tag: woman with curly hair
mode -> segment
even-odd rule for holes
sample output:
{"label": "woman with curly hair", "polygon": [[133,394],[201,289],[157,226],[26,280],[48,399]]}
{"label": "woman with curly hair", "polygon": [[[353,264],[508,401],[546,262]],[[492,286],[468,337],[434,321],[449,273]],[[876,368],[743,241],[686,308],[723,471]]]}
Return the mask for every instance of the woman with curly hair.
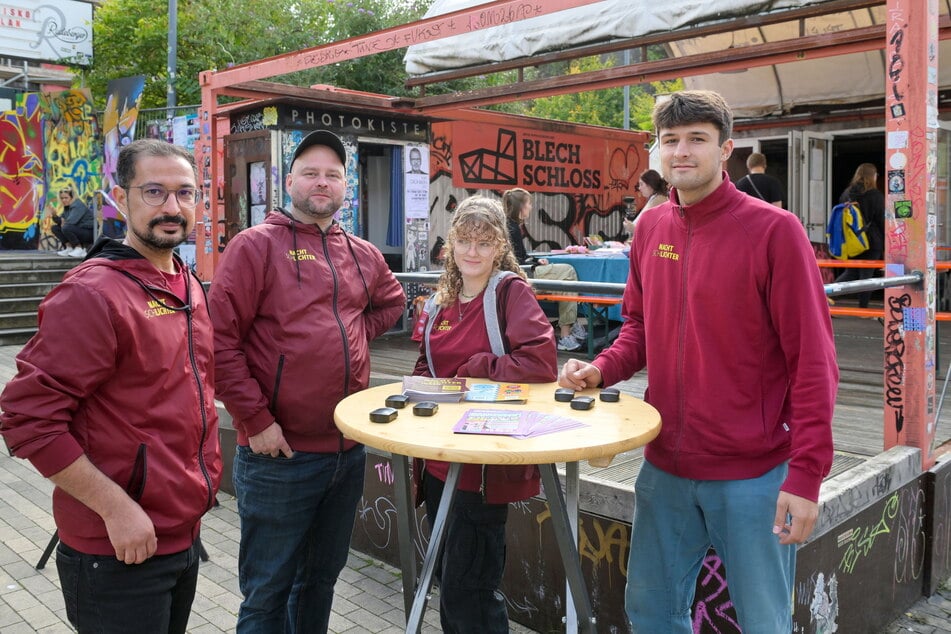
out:
{"label": "woman with curly hair", "polygon": [[[477,196],[466,199],[455,212],[448,236],[445,270],[438,283],[434,314],[425,315],[425,332],[413,375],[441,377],[477,377],[503,382],[552,382],[557,377],[557,356],[553,331],[513,253],[506,233],[506,220],[498,200]],[[443,632],[499,633],[509,631],[505,602],[499,590],[505,559],[505,528],[509,503],[530,498],[539,493],[539,472],[536,466],[470,465],[463,466],[435,573],[440,585],[440,615]],[[417,503],[425,502],[427,518],[434,521],[450,465],[439,460],[416,460],[412,472],[417,489]],[[497,284],[495,308],[504,350],[492,351],[483,297],[490,283]]]}

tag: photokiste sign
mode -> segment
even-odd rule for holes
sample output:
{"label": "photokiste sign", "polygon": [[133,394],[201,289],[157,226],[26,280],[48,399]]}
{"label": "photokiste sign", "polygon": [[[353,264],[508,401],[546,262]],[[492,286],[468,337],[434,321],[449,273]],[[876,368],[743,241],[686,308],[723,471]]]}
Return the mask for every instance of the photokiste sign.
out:
{"label": "photokiste sign", "polygon": [[58,63],[68,62],[81,65],[91,65],[93,53],[92,30],[92,4],[70,0],[20,0],[6,1],[0,0],[0,56],[23,58]]}
{"label": "photokiste sign", "polygon": [[606,144],[578,135],[564,133],[467,122],[454,122],[452,126],[453,153],[457,158],[457,167],[453,171],[453,185],[460,187],[522,187],[532,191],[556,193],[594,193],[603,191],[608,186],[606,170],[608,160]]}

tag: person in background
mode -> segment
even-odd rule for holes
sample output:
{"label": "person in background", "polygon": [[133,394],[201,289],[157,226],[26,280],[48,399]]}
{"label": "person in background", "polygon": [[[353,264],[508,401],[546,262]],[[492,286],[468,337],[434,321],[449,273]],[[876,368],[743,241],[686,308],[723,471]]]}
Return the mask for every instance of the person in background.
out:
{"label": "person in background", "polygon": [[[520,264],[530,264],[534,278],[555,280],[578,281],[577,272],[570,264],[551,263],[545,258],[535,258],[528,255],[524,245],[525,223],[533,211],[533,202],[529,192],[521,188],[513,188],[503,193],[502,202],[507,220],[507,231],[516,260]],[[587,336],[587,329],[577,321],[577,302],[558,302],[560,338],[557,343],[558,350],[571,351],[580,349]]]}
{"label": "person in background", "polygon": [[307,135],[294,151],[285,184],[292,203],[289,211],[279,208],[268,213],[265,222],[240,232],[228,243],[215,273],[209,296],[215,332],[216,385],[220,399],[232,415],[238,438],[233,477],[241,525],[238,578],[244,599],[239,610],[236,632],[313,634],[327,631],[337,577],[346,563],[357,504],[364,490],[365,447],[343,437],[333,421],[333,408],[345,397],[369,386],[369,342],[388,330],[402,316],[406,295],[374,245],[347,233],[334,219],[345,198],[347,152],[340,138],[321,129]]}
{"label": "person in background", "polygon": [[83,245],[92,245],[95,219],[92,212],[82,200],[75,197],[75,193],[71,187],[65,187],[59,191],[59,198],[64,207],[62,215],[52,215],[53,224],[50,230],[63,246],[62,250],[58,251],[57,255],[67,257],[85,257],[86,251]]}
{"label": "person in background", "polygon": [[640,212],[644,211],[662,204],[668,201],[668,190],[669,186],[667,182],[656,170],[648,169],[643,172],[640,177],[637,184],[637,189],[646,201]]}
{"label": "person in background", "polygon": [[[436,300],[440,309],[434,316],[428,314],[414,375],[438,377],[479,377],[495,381],[540,383],[553,381],[558,375],[554,334],[511,250],[503,210],[497,201],[483,197],[470,197],[458,205],[449,230],[446,269],[439,279]],[[539,492],[539,472],[536,466],[464,465],[436,569],[440,590],[440,619],[444,632],[482,634],[509,632],[505,600],[499,591],[505,560],[505,532],[508,504],[530,498]],[[416,460],[413,471],[418,503],[424,500],[430,524],[434,521],[450,465],[444,461]],[[482,299],[491,277],[501,270],[515,273],[500,280],[496,291],[498,320],[505,348],[504,355],[492,353]]]}
{"label": "person in background", "polygon": [[[877,188],[878,170],[873,163],[862,163],[857,168],[851,181],[839,198],[840,203],[852,201],[858,204],[864,223],[869,249],[852,259],[858,260],[880,260],[884,258],[885,203],[884,194]],[[843,272],[835,279],[835,283],[867,279],[875,276],[877,270],[868,268],[845,268]],[[860,308],[868,308],[872,291],[858,292],[858,303]]]}
{"label": "person in background", "polygon": [[811,245],[797,216],[737,191],[721,167],[733,150],[731,109],[719,94],[708,91],[681,91],[655,106],[653,116],[664,174],[672,185],[670,202],[642,218],[635,233],[622,309],[624,319],[618,339],[591,363],[570,359],[561,370],[559,384],[574,389],[615,384],[646,367],[651,383],[644,399],[658,409],[664,423],[658,436],[645,447],[645,460],[637,477],[625,606],[635,633],[692,632],[691,616],[696,580],[711,545],[725,564],[729,592],[742,632],[791,632],[796,546],[810,536],[817,518],[819,489],[832,464],[833,453],[831,421],[839,377],[830,317]]}
{"label": "person in background", "polygon": [[53,511],[60,542],[55,556],[68,620],[82,634],[185,633],[198,579],[200,519],[214,504],[222,472],[215,402],[212,329],[202,285],[173,252],[193,228],[200,194],[193,157],[182,148],[159,140],[137,140],[120,149],[113,197],[128,223],[124,241],[100,238],[84,262],[70,271],[40,305],[38,331],[17,356],[18,372],[0,395],[0,430],[12,454],[27,459],[54,484]]}
{"label": "person in background", "polygon": [[783,187],[780,181],[773,176],[765,173],[767,163],[765,155],[754,151],[747,157],[746,165],[749,173],[737,181],[736,188],[745,193],[770,203],[775,206],[783,208]]}

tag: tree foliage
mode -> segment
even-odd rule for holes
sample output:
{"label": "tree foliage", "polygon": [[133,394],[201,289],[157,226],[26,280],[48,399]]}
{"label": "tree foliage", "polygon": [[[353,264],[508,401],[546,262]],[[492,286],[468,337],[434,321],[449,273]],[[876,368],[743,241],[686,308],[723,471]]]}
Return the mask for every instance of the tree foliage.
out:
{"label": "tree foliage", "polygon": [[[621,128],[624,122],[624,100],[622,87],[560,95],[536,99],[526,110],[527,114],[548,119]],[[651,118],[655,95],[682,89],[683,81],[678,79],[630,86],[629,107],[631,129],[653,130]],[[592,57],[571,60],[564,71],[568,74],[577,74],[611,68],[616,65],[616,57],[608,56],[604,58]],[[552,75],[553,71],[549,68],[547,75]]]}
{"label": "tree foliage", "polygon": [[[416,0],[361,0],[357,2],[334,0],[178,0],[177,76],[175,82],[178,104],[193,104],[200,101],[198,76],[201,71],[227,67],[340,40],[416,20],[426,8]],[[105,0],[95,11],[93,26],[96,48],[92,67],[87,70],[77,68],[100,106],[104,101],[109,80],[140,74],[146,77],[142,103],[143,108],[166,106],[168,12],[166,3],[153,0]],[[402,51],[397,50],[299,73],[299,83],[328,83],[352,89],[389,94],[404,94]]]}

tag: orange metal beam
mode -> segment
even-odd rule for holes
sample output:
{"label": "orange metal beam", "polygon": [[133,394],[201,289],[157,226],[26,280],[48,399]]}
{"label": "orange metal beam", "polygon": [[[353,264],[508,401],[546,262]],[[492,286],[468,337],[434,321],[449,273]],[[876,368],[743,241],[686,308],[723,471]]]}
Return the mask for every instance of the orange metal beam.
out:
{"label": "orange metal beam", "polygon": [[467,33],[594,3],[601,0],[547,0],[540,2],[521,0],[498,0],[473,7],[333,43],[301,50],[216,71],[206,71],[200,74],[200,83],[216,89],[243,82],[268,78],[402,48],[415,44]]}
{"label": "orange metal beam", "polygon": [[937,150],[938,0],[887,0],[885,102],[886,148],[884,165],[889,186],[885,198],[886,242],[885,259],[888,270],[925,271],[923,282],[913,287],[890,287],[885,289],[884,332],[884,449],[899,445],[913,446],[921,450],[922,469],[927,471],[934,463],[934,449],[936,408],[935,393],[935,328],[934,303],[936,279],[933,257],[936,245],[935,176]]}
{"label": "orange metal beam", "polygon": [[[885,260],[847,260],[843,261],[831,259],[818,259],[817,263],[820,268],[850,268],[873,269],[883,269],[885,266]],[[951,270],[951,261],[943,261],[934,263],[936,270]]]}

